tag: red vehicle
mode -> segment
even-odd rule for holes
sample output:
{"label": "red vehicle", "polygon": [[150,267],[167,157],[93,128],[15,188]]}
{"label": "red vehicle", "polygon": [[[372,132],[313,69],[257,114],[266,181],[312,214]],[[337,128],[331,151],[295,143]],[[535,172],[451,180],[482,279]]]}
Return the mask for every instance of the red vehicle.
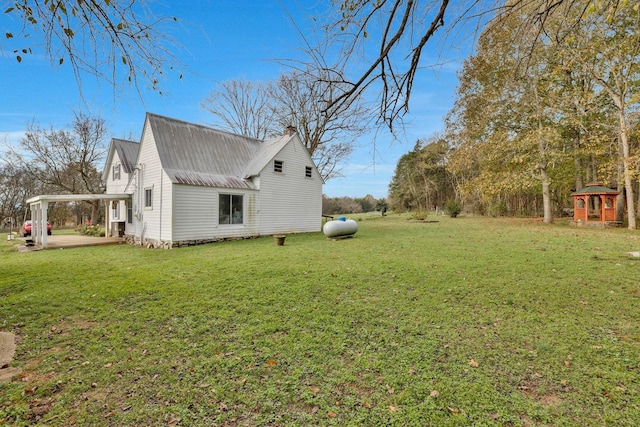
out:
{"label": "red vehicle", "polygon": [[[22,226],[21,231],[21,236],[23,237],[30,236],[32,231],[32,221],[30,220],[26,220]],[[52,229],[51,225],[48,221],[47,224],[47,234],[51,236],[51,229]]]}

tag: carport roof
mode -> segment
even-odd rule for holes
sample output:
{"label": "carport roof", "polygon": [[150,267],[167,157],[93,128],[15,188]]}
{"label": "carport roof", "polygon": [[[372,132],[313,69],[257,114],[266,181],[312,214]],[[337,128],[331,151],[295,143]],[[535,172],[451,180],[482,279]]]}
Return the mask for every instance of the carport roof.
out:
{"label": "carport roof", "polygon": [[35,196],[27,200],[28,205],[29,204],[47,201],[47,202],[72,201],[108,200],[124,200],[130,198],[130,194],[119,193],[109,194],[105,193],[103,194],[73,194],[51,195],[41,195]]}

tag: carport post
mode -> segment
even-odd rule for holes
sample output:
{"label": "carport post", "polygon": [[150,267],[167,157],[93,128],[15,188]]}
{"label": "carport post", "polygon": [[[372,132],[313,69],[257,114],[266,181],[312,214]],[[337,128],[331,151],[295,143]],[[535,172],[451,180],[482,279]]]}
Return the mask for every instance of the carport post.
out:
{"label": "carport post", "polygon": [[37,243],[38,241],[38,234],[39,232],[37,228],[38,211],[39,203],[32,203],[31,205],[30,203],[31,219],[32,223],[31,232],[31,240]]}
{"label": "carport post", "polygon": [[47,230],[47,221],[48,201],[44,200],[40,202],[41,212],[41,221],[38,223],[40,235],[41,235],[42,247],[45,248],[47,247],[47,239],[48,235]]}
{"label": "carport post", "polygon": [[105,221],[104,229],[105,231],[105,235],[104,237],[106,238],[110,236],[110,232],[108,228],[109,222],[110,221],[109,214],[109,202],[106,200],[102,200],[104,201],[105,209],[104,215]]}

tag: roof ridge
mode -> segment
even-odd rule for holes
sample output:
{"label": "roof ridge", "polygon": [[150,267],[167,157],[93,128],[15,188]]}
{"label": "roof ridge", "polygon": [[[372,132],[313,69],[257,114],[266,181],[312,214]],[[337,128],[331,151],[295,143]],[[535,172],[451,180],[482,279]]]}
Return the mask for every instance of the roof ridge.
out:
{"label": "roof ridge", "polygon": [[224,134],[231,136],[244,138],[253,141],[263,143],[267,141],[261,139],[248,136],[221,129],[215,128],[211,126],[197,123],[189,122],[188,121],[158,114],[149,112],[147,112],[147,116],[154,116],[158,118],[197,127]]}

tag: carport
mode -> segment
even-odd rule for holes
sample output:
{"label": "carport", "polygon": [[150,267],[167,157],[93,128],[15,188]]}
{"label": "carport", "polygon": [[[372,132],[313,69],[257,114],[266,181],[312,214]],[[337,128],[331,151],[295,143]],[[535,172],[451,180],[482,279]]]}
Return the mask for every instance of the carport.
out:
{"label": "carport", "polygon": [[[94,200],[114,201],[130,199],[131,195],[127,194],[69,194],[65,195],[40,195],[26,200],[30,207],[32,223],[32,239],[36,245],[47,248],[47,214],[49,203],[56,202],[95,201]],[[105,202],[105,236],[109,235],[107,232],[109,221],[109,204]]]}

